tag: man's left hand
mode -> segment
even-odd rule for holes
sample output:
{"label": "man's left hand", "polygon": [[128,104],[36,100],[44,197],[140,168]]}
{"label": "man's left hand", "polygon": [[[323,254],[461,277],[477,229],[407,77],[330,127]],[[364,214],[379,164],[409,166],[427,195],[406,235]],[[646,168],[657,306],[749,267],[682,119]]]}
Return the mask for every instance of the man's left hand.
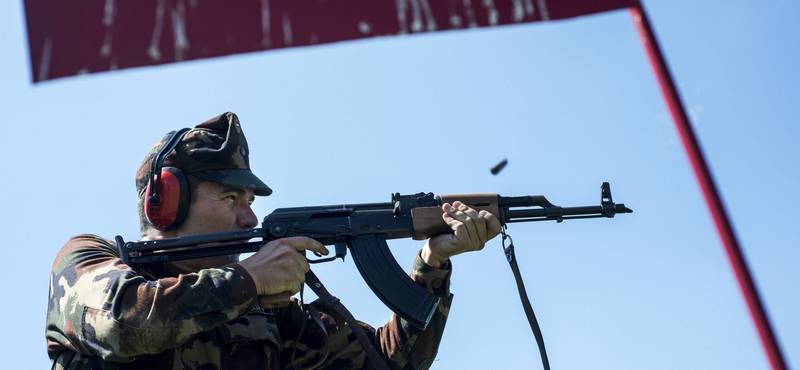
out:
{"label": "man's left hand", "polygon": [[482,250],[486,242],[497,236],[501,230],[501,224],[495,216],[486,211],[477,211],[457,201],[451,205],[447,203],[442,206],[444,221],[452,228],[453,233],[437,235],[429,239],[422,251],[421,256],[426,263],[437,268],[450,257],[465,252]]}

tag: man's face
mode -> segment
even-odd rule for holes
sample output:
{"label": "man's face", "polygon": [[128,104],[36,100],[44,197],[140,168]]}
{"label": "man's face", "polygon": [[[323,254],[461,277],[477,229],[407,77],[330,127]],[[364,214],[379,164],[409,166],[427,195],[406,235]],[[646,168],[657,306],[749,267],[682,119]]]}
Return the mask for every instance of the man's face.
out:
{"label": "man's face", "polygon": [[[179,237],[240,230],[253,228],[258,225],[258,221],[251,207],[254,197],[253,189],[240,188],[209,181],[204,181],[198,184],[193,196],[186,219],[180,227],[172,232],[171,237]],[[228,255],[172,262],[173,266],[187,272],[195,272],[205,268],[214,268],[238,261],[238,255]]]}

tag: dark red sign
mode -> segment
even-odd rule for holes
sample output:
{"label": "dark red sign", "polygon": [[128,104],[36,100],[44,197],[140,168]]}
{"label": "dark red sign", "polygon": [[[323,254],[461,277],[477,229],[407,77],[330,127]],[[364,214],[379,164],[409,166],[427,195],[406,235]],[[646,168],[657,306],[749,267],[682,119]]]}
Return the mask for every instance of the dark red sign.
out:
{"label": "dark red sign", "polygon": [[25,0],[31,66],[34,82],[80,74],[206,58],[241,53],[311,45],[378,36],[398,35],[561,19],[639,5],[639,0],[349,0],[242,0],[236,1],[210,0],[84,0],[77,2],[50,0]]}

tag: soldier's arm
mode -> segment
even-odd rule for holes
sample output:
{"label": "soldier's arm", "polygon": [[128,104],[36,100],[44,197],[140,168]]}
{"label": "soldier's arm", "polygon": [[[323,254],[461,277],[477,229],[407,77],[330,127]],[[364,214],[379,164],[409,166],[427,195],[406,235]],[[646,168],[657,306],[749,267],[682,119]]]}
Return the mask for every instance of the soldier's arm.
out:
{"label": "soldier's arm", "polygon": [[61,348],[100,357],[105,360],[127,362],[139,355],[157,353],[176,346],[195,334],[210,329],[249,311],[256,299],[255,286],[244,269],[238,266],[204,270],[197,274],[182,275],[177,278],[149,280],[132,270],[120,260],[115,247],[108,241],[92,235],[83,235],[70,240],[58,255],[52,270],[47,322],[47,336],[49,351]]}
{"label": "soldier's arm", "polygon": [[[424,364],[430,365],[437,353],[452,299],[449,289],[451,271],[449,262],[440,268],[433,267],[425,263],[418,255],[410,276],[420,285],[441,298],[439,306],[425,330],[421,331],[394,314],[384,326],[376,329],[366,323],[361,323],[379,354],[393,368],[404,368],[410,363],[412,368],[425,368]],[[320,369],[331,368],[359,369],[365,365],[365,355],[359,343],[341,316],[327,309],[316,301],[311,303],[322,313],[322,320],[327,328],[330,354]],[[314,322],[309,320],[306,324],[307,328],[299,347],[303,349],[295,352],[295,360],[298,368],[308,366],[316,362],[326,351],[323,335]],[[295,339],[306,317],[298,304],[282,310],[283,331],[281,337],[285,339],[282,358],[284,368],[291,368],[290,361],[292,356]]]}

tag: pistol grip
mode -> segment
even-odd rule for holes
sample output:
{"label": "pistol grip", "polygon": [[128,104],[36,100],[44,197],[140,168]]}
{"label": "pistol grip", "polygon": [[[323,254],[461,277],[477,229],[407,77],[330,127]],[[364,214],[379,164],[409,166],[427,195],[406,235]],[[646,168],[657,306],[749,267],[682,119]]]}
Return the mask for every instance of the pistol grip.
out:
{"label": "pistol grip", "polygon": [[388,247],[385,237],[377,235],[362,237],[357,237],[351,240],[349,244],[354,261],[360,273],[371,289],[387,307],[414,326],[420,329],[425,329],[438,305],[440,298],[429,292],[411,279],[398,264]]}

